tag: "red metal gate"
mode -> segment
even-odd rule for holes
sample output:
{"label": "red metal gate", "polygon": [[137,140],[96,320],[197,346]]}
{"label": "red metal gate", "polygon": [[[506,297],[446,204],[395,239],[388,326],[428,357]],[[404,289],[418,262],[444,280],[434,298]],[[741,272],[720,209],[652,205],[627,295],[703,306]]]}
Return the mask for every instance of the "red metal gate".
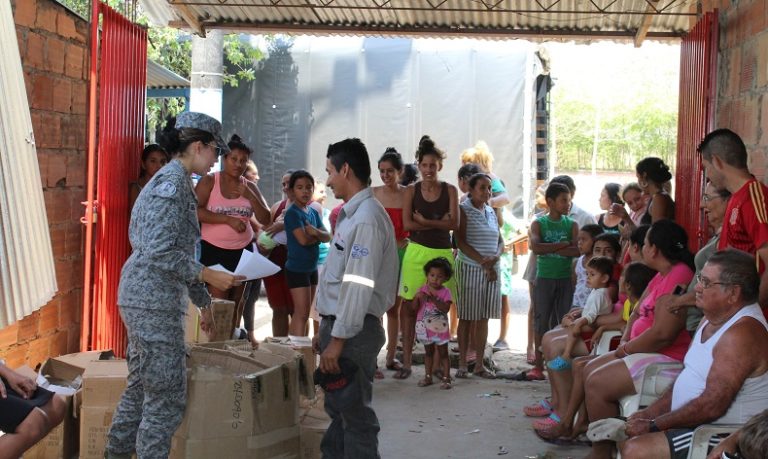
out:
{"label": "red metal gate", "polygon": [[703,137],[714,128],[716,91],[717,55],[719,34],[718,25],[718,12],[716,11],[704,14],[696,25],[682,40],[681,51],[677,154],[677,164],[675,181],[676,219],[688,232],[691,249],[695,251],[708,239],[707,226],[699,206],[704,184],[700,156],[696,149]]}
{"label": "red metal gate", "polygon": [[[119,355],[124,355],[127,340],[125,330],[117,308],[117,291],[121,268],[129,254],[127,227],[129,218],[128,197],[129,182],[135,178],[140,166],[140,153],[143,146],[146,87],[146,58],[147,34],[145,29],[134,24],[101,2],[94,1],[92,10],[90,95],[89,114],[89,148],[87,201],[84,222],[86,226],[86,258],[81,349],[112,349]],[[101,38],[98,33],[99,14],[101,17]],[[90,259],[93,241],[95,245],[92,263]],[[94,130],[98,119],[98,131]]]}

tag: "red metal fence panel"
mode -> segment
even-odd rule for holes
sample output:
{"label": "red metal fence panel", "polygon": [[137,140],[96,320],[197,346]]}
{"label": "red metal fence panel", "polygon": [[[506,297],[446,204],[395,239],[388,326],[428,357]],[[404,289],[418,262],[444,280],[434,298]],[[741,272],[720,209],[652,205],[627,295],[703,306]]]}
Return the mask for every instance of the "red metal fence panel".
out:
{"label": "red metal fence panel", "polygon": [[[129,254],[129,244],[127,231],[129,215],[128,196],[129,182],[134,179],[140,168],[140,152],[143,146],[146,87],[146,58],[147,32],[99,1],[102,28],[98,61],[98,140],[95,202],[85,204],[94,206],[97,217],[93,217],[95,248],[92,279],[93,296],[92,305],[84,301],[83,347],[89,349],[112,349],[119,355],[124,355],[127,341],[126,334],[117,306],[117,290],[121,269]],[[90,288],[90,277],[86,271],[86,289]],[[86,225],[89,216],[86,210]]]}
{"label": "red metal fence panel", "polygon": [[708,238],[707,226],[699,205],[704,186],[704,182],[700,157],[696,150],[699,143],[706,133],[713,130],[715,115],[717,56],[719,31],[718,30],[718,14],[716,10],[702,16],[697,24],[682,40],[681,49],[678,130],[676,178],[675,179],[676,219],[688,232],[691,250],[696,251]]}

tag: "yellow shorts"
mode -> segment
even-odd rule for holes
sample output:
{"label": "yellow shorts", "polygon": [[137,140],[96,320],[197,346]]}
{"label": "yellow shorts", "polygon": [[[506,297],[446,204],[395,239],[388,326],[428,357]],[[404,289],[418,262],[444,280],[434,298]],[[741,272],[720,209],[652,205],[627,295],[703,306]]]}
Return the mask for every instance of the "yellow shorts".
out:
{"label": "yellow shorts", "polygon": [[[424,267],[426,263],[435,258],[442,257],[446,258],[454,268],[453,250],[449,248],[439,249],[430,248],[411,241],[407,247],[402,263],[400,281],[399,296],[406,300],[412,300],[418,291],[426,283],[426,275],[424,271]],[[452,297],[455,302],[456,292],[455,271],[454,274],[444,285],[450,289]]]}

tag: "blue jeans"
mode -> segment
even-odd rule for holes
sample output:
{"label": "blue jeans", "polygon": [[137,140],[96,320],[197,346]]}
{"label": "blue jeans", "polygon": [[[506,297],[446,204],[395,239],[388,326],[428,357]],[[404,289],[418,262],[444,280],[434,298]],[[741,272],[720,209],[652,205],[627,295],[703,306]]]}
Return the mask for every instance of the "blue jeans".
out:
{"label": "blue jeans", "polygon": [[[385,342],[385,333],[379,318],[372,315],[366,315],[363,330],[355,336],[345,341],[341,356],[355,362],[360,367],[352,383],[358,385],[359,390],[355,392],[357,400],[339,400],[338,395],[333,392],[327,393],[325,399],[325,409],[332,421],[321,442],[322,459],[379,459],[377,436],[380,428],[377,416],[371,405],[373,382],[377,356]],[[331,339],[331,333],[334,323],[333,319],[323,319],[320,328],[320,350],[325,350]],[[343,411],[339,406],[344,406]]]}

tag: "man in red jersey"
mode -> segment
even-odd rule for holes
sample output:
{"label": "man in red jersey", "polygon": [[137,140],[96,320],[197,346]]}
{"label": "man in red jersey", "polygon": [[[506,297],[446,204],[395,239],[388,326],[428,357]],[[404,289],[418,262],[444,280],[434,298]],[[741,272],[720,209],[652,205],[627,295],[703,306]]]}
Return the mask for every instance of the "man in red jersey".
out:
{"label": "man in red jersey", "polygon": [[730,247],[755,255],[758,270],[761,276],[759,304],[765,311],[768,306],[768,270],[765,269],[768,262],[768,187],[753,176],[749,171],[747,164],[748,157],[745,145],[740,137],[729,129],[718,129],[707,134],[698,147],[707,177],[716,188],[729,190],[732,194],[727,207],[718,248],[720,250]]}

